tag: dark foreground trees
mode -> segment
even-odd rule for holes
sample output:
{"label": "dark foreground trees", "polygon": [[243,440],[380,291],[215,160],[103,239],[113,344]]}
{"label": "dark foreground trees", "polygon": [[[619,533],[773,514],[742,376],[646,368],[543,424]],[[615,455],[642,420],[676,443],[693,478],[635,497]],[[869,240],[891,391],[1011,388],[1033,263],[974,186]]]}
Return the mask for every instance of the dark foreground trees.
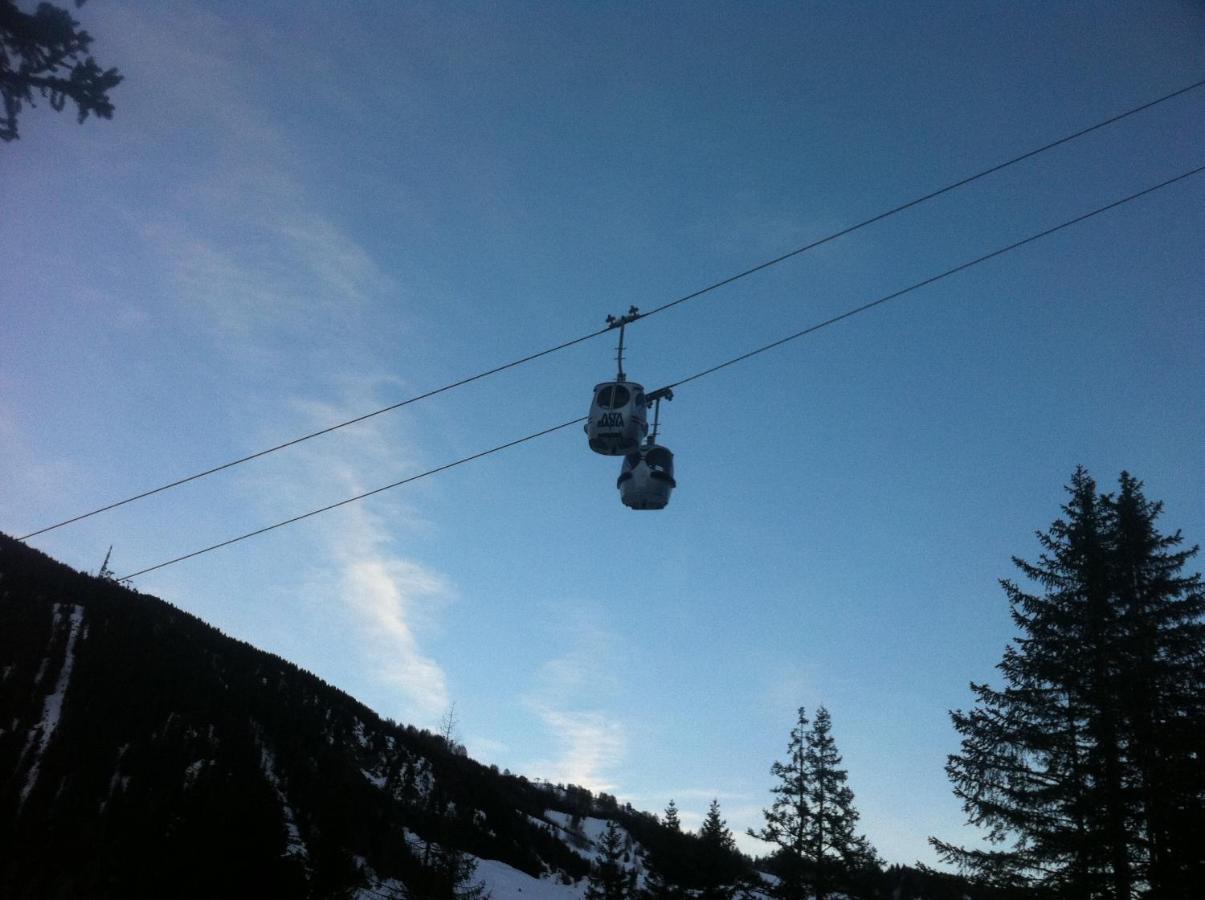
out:
{"label": "dark foreground trees", "polygon": [[630,900],[635,894],[635,871],[624,864],[624,856],[627,849],[624,836],[614,820],[609,820],[602,838],[598,859],[592,867],[585,894],[585,900]]}
{"label": "dark foreground trees", "polygon": [[854,831],[859,816],[853,805],[853,793],[847,784],[847,774],[831,733],[831,716],[823,706],[818,709],[810,731],[805,711],[801,706],[790,737],[787,761],[774,763],[770,771],[779,782],[772,788],[775,798],[770,808],[763,811],[766,825],[759,831],[749,830],[750,835],[777,846],[776,865],[779,881],[773,893],[783,900],[798,900],[813,896],[822,900],[835,890],[847,890],[854,874],[875,864],[875,853],[865,838]]}
{"label": "dark foreground trees", "polygon": [[682,829],[676,802],[672,798],[666,807],[662,822],[665,832],[657,846],[651,848],[647,860],[648,866],[644,896],[645,900],[683,900],[688,895],[682,886],[691,871],[688,849],[688,841]]}
{"label": "dark foreground trees", "polygon": [[699,830],[696,866],[699,882],[698,899],[703,900],[731,900],[735,897],[746,874],[744,865],[737,850],[734,838],[722,816],[718,799],[712,799],[708,812]]}
{"label": "dark foreground trees", "polygon": [[[0,97],[4,101],[0,115],[0,140],[10,141],[18,138],[17,119],[24,105],[36,106],[35,96],[45,98],[54,110],[61,111],[69,100],[74,103],[81,123],[91,114],[103,118],[111,118],[114,109],[107,93],[123,79],[115,68],[103,70],[89,54],[92,38],[65,9],[42,1],[32,13],[23,12],[13,0],[0,0]],[[81,6],[84,0],[76,0],[76,6]]]}
{"label": "dark foreground trees", "polygon": [[951,713],[962,740],[960,753],[950,756],[947,770],[971,823],[984,827],[998,851],[967,850],[932,838],[939,855],[996,884],[1042,886],[1066,898],[1197,897],[1205,871],[1205,707],[1205,598],[1199,576],[1181,573],[1198,548],[1182,550],[1180,533],[1162,536],[1155,525],[1162,506],[1145,499],[1140,482],[1123,472],[1118,494],[1101,494],[1082,467],[1073,475],[1062,517],[1038,537],[1043,549],[1037,562],[1013,561],[1039,592],[1030,593],[1010,581],[1003,582],[1020,635],[998,664],[1004,687],[972,684],[975,708]]}

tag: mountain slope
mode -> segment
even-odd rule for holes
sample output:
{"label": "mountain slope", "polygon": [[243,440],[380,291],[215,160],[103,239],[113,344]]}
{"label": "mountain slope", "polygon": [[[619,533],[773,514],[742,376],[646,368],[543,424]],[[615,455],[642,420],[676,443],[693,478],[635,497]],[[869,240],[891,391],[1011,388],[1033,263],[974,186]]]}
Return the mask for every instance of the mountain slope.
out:
{"label": "mountain slope", "polygon": [[[436,735],[387,722],[347,695],[291,664],[234,639],[158,599],[76,572],[0,534],[0,848],[0,896],[121,896],[170,888],[176,896],[215,896],[261,885],[282,896],[330,896],[369,882],[368,872],[414,886],[426,882],[439,847],[454,847],[527,873],[576,881],[588,872],[589,842],[575,846],[549,812],[578,817],[594,811],[600,802],[581,789],[553,789],[479,765]],[[659,827],[651,817],[614,807],[615,815],[640,823],[633,831]]]}
{"label": "mountain slope", "polygon": [[[625,861],[642,885],[653,863],[664,880],[696,892],[714,861],[695,835],[668,830],[655,817],[579,787],[534,782],[482,765],[437,735],[382,719],[350,696],[290,663],[235,639],[158,599],[73,570],[0,533],[0,898],[259,897],[435,898],[453,896],[446,873],[469,860],[479,861],[472,880],[492,889],[494,899],[578,900],[608,820],[624,831]],[[997,898],[955,876],[896,866],[863,874],[859,897]],[[752,880],[749,861],[734,852],[721,868]]]}

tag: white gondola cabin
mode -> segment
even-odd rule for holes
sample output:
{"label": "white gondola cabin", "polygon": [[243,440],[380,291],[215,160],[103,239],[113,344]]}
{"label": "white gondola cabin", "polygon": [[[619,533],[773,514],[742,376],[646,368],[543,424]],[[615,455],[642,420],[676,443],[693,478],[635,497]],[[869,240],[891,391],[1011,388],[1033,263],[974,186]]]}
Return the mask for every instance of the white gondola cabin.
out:
{"label": "white gondola cabin", "polygon": [[585,429],[591,450],[603,455],[620,456],[639,449],[641,442],[648,432],[647,407],[644,390],[640,384],[625,381],[603,382],[595,386],[588,419]]}
{"label": "white gondola cabin", "polygon": [[673,454],[664,446],[649,444],[625,455],[617,483],[622,503],[631,509],[644,510],[661,510],[667,505],[676,482],[673,476]]}

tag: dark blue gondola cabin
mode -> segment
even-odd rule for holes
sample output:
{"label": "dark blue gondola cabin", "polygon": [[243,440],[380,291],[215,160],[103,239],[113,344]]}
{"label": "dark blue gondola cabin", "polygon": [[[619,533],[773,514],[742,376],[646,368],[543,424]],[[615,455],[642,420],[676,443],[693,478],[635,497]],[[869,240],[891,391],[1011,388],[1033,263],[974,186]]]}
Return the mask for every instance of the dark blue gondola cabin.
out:
{"label": "dark blue gondola cabin", "polygon": [[601,383],[595,387],[586,429],[590,448],[597,453],[610,456],[621,456],[637,450],[648,431],[647,407],[643,385],[625,381]]}

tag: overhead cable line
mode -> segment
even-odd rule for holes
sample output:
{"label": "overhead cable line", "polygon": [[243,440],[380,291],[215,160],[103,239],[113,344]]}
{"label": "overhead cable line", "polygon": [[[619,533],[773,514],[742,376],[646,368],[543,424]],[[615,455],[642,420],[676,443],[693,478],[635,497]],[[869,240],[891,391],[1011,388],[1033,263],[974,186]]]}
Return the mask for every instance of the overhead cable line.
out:
{"label": "overhead cable line", "polygon": [[[692,300],[940,196],[1172,99],[1205,86],[1205,78],[1186,86],[983,170],[931,192],[915,198],[864,220],[658,306],[640,316],[646,318]],[[516,367],[587,341],[611,330],[609,326],[587,334],[367,413],[139,493],[31,532],[16,539],[22,541],[251,461],[284,449]]]}
{"label": "overhead cable line", "polygon": [[[1128,203],[1191,177],[1205,172],[1205,164],[995,250],[901,289],[813,325],[780,339],[673,382],[665,387],[674,388],[699,379],[874,308],[912,292]],[[244,534],[121,577],[121,582],[294,523],[492,454],[585,421],[586,417],[580,417],[542,430],[378,488]]]}
{"label": "overhead cable line", "polygon": [[559,351],[596,337],[610,330],[609,326],[596,331],[431,390],[399,402],[225,463],[112,503],[29,533],[16,539],[22,541],[117,508],[270,454],[414,403]]}
{"label": "overhead cable line", "polygon": [[642,319],[691,300],[750,275],[792,258],[914,207],[1028,159],[1067,143],[1173,98],[1205,86],[1205,79],[1185,87],[1034,149],[909,201],[790,251],[641,314]]}
{"label": "overhead cable line", "polygon": [[[697,298],[760,271],[804,253],[1011,166],[1110,125],[1135,114],[1204,86],[1205,80],[1201,80],[1041,146],[934,191],[918,197],[857,223],[663,304],[641,315],[645,318]],[[609,327],[587,334],[367,413],[139,493],[31,532],[17,539],[22,541],[208,476],[428,398],[555,353],[596,337],[608,331]]]}
{"label": "overhead cable line", "polygon": [[845,312],[814,325],[672,383],[665,387],[674,388],[698,379],[846,319],[876,307],[957,273],[987,261],[1144,196],[1205,171],[1205,166],[1201,166],[1057,225],[913,284],[907,287]]}
{"label": "overhead cable line", "polygon": [[386,485],[256,530],[121,577],[118,581],[124,581],[244,540],[306,519],[455,467],[585,421],[586,417],[580,417],[494,447]]}

